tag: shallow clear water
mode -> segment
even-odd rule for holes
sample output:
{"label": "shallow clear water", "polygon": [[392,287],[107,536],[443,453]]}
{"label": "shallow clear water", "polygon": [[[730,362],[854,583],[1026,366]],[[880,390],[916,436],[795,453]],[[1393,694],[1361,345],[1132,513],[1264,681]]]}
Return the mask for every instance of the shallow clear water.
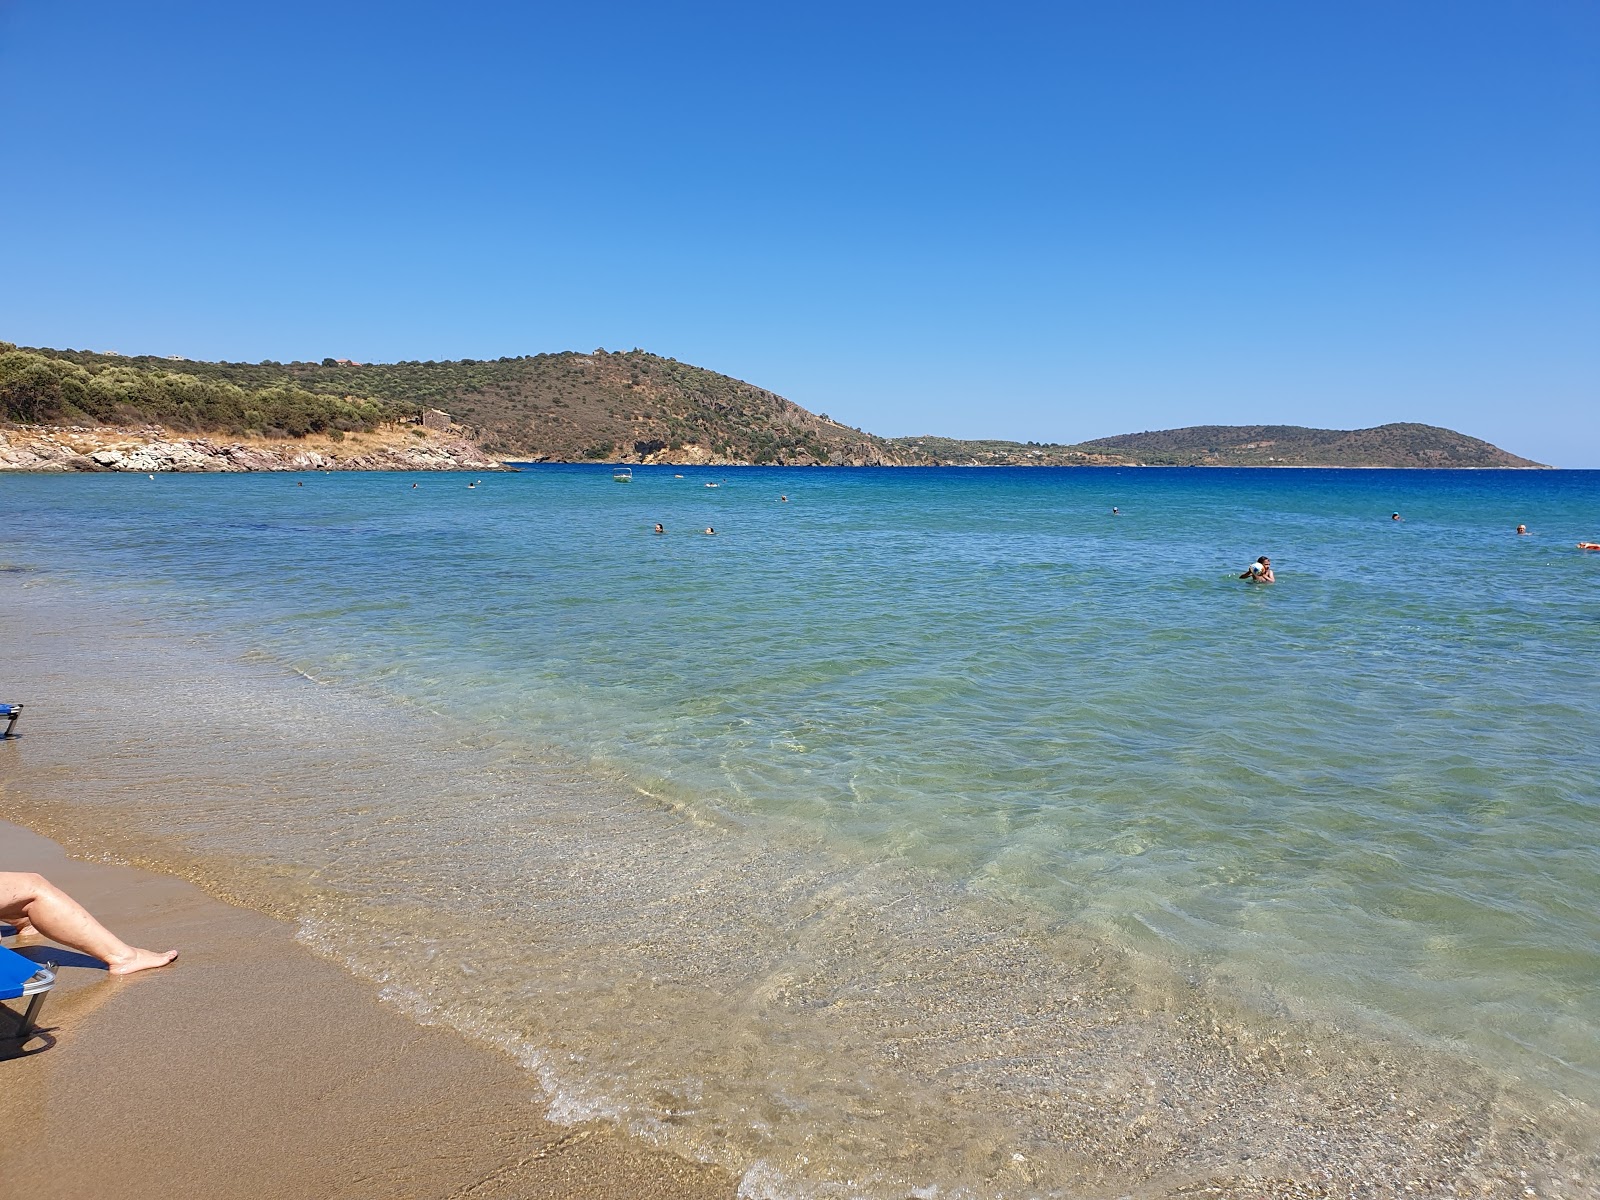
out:
{"label": "shallow clear water", "polygon": [[[1440,1105],[1451,1088],[1510,1088],[1582,1120],[1600,1097],[1600,604],[1600,556],[1573,547],[1600,534],[1600,473],[1160,470],[764,470],[640,468],[624,487],[604,468],[544,467],[481,478],[400,475],[7,477],[4,580],[36,612],[98,613],[115,680],[70,684],[48,638],[13,652],[24,679],[102,712],[162,694],[161,737],[124,730],[92,789],[32,742],[31,795],[59,816],[82,804],[302,920],[308,937],[416,1008],[520,1053],[573,1118],[599,1113],[745,1173],[747,1194],[1082,1195],[1168,1188],[1268,1156],[1302,1173],[1317,1151],[1272,1122],[1287,1088],[1326,1135],[1343,1100]],[[1279,583],[1255,588],[1234,578],[1259,553],[1271,554]],[[1275,1046],[1271,1072],[1239,1046]],[[1511,1117],[1479,1116],[1480,1143]]]}

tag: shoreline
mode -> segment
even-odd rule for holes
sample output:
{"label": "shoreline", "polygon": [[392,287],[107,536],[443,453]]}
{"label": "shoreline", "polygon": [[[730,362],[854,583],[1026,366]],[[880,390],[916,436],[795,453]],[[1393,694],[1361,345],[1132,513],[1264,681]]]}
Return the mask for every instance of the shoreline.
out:
{"label": "shoreline", "polygon": [[184,433],[156,425],[133,427],[85,426],[0,426],[0,473],[61,474],[86,473],[154,473],[231,474],[269,472],[358,471],[503,471],[513,469],[483,453],[459,431],[445,431],[419,426],[387,426],[366,432],[310,434],[300,438]]}
{"label": "shoreline", "polygon": [[[1040,462],[1035,461],[760,463],[685,452],[675,459],[656,455],[599,460],[512,456],[500,460],[489,456],[459,431],[387,428],[337,437],[317,433],[298,438],[236,437],[219,433],[185,433],[161,427],[0,426],[0,474],[127,473],[235,473],[339,471],[515,471],[527,466],[652,466],[661,467],[811,469],[877,467],[895,469],[1260,469],[1264,470],[1543,471],[1570,470],[1545,464],[1448,466],[1291,463],[1156,463],[1132,461]],[[423,433],[420,440],[411,436],[410,429]]]}
{"label": "shoreline", "polygon": [[[901,978],[926,977],[931,984],[912,1009],[891,1006],[856,1030],[870,1034],[874,1045],[856,1044],[846,1081],[885,1044],[911,1047],[903,1064],[939,1083],[942,1060],[970,1087],[979,1080],[970,1061],[968,1028],[1005,1030],[1009,1054],[993,1061],[998,1072],[1039,1063],[1059,1080],[1047,1093],[1026,1093],[1026,1121],[1041,1126],[1041,1153],[1079,1142],[1095,1159],[1070,1172],[1041,1169],[1041,1185],[1116,1175],[1129,1185],[1152,1169],[1138,1195],[1184,1195],[1206,1180],[1225,1196],[1400,1194],[1399,1180],[1416,1178],[1426,1195],[1454,1195],[1453,1187],[1471,1186],[1487,1195],[1522,1196],[1517,1173],[1525,1169],[1554,1196],[1588,1196],[1587,1182],[1561,1187],[1568,1168],[1587,1168],[1588,1159],[1558,1153],[1554,1159],[1515,1101],[1476,1071],[1416,1074],[1423,1061],[1295,1026],[1235,1020],[1230,1004],[1169,1008],[1187,997],[1106,991],[1123,974],[1094,971],[1087,960],[1047,956],[1027,939],[994,934],[1004,923],[973,923],[948,906],[933,926],[911,920],[898,886],[844,909],[836,873],[826,873],[813,897],[798,896],[808,937],[823,921],[837,920],[881,931],[866,947],[868,959],[918,938],[923,952],[896,960]],[[234,689],[211,691],[186,705],[187,681],[213,677],[209,651],[223,644],[135,609],[108,618],[103,596],[72,598],[72,590],[44,585],[31,603],[19,577],[20,624],[39,645],[21,650],[16,663],[50,702],[25,717],[25,735],[41,734],[25,775],[13,773],[33,745],[0,743],[0,778],[33,780],[20,807],[25,821],[92,855],[108,845],[163,872],[183,874],[186,861],[213,896],[240,897],[258,911],[311,915],[312,959],[358,975],[354,989],[370,1005],[373,993],[403,988],[427,922],[447,912],[423,888],[399,909],[392,898],[331,937],[327,919],[339,884],[335,873],[301,880],[322,862],[321,851],[246,857],[206,841],[207,813],[268,804],[292,819],[291,789],[277,787],[305,752],[306,718],[327,711],[311,675],[285,689],[271,679],[289,665],[247,655],[249,709],[227,703]],[[589,887],[547,895],[557,905],[577,900],[571,955],[532,964],[505,957],[508,985],[530,997],[537,988],[568,987],[584,969],[604,973],[607,988],[636,978],[622,955],[640,934],[636,924],[611,937],[606,928],[634,899],[627,889]],[[652,911],[714,918],[715,926],[697,930],[690,956],[673,960],[668,979],[729,984],[692,997],[694,1007],[759,975],[767,940],[722,948],[707,942],[737,913],[749,912],[760,926],[778,928],[795,913],[782,907],[767,911],[749,891],[708,911],[682,905],[683,891],[669,889],[670,910],[646,895]],[[329,868],[341,861],[337,849],[412,823],[404,807],[384,806],[367,762],[349,760],[354,738],[340,736],[336,756],[313,754],[301,781],[307,795],[348,794],[348,820],[328,827]],[[762,1020],[794,1014],[793,1032],[842,1011],[779,962]],[[561,808],[521,794],[503,817],[476,828],[548,838],[563,835]],[[428,1009],[378,1005],[408,1023],[421,1017],[455,1023],[472,1046],[501,1031],[473,1025],[474,1009],[453,990]],[[961,1095],[940,1088],[927,1115],[955,1114],[951,1125],[923,1126],[910,1152],[920,1160],[972,1127],[962,1123]],[[433,930],[443,971],[415,993],[419,998],[461,965],[460,938],[447,924]],[[766,1057],[785,1090],[805,1091],[830,1075],[809,1064],[780,1064]],[[586,853],[557,853],[548,863],[637,861],[610,856],[608,845],[584,835],[566,843]],[[848,981],[862,1010],[880,1004],[882,975],[844,972],[826,987]],[[480,741],[447,736],[452,774],[471,773],[482,757]],[[131,701],[164,697],[168,720],[129,727],[122,718]],[[206,796],[189,833],[176,830],[175,791]],[[523,1045],[550,1044],[557,1067],[583,1038],[551,1041],[558,1028],[523,1036]],[[716,1021],[699,1051],[737,1050],[736,1026]],[[115,929],[148,946],[178,945],[192,962],[192,940],[141,935],[101,912]],[[452,876],[485,888],[498,854]],[[530,1024],[560,1015],[547,991],[527,1006]],[[669,836],[669,858],[704,864],[692,843]],[[450,850],[449,838],[432,837],[424,856],[436,873]],[[212,773],[213,747],[225,747],[231,779]],[[513,1045],[485,1050],[501,1064],[521,1061]],[[661,997],[649,981],[634,993],[635,1009]],[[1010,1041],[1032,1023],[1042,1032],[1032,1048]],[[669,1048],[668,1068],[693,1059],[680,1041]],[[797,871],[752,870],[754,879],[798,879]],[[530,927],[516,925],[501,946],[523,946]],[[1040,1098],[1057,1111],[1046,1129],[1036,1118]],[[1296,1141],[1280,1164],[1262,1149]],[[967,987],[947,987],[953,967],[964,969]],[[1075,963],[1083,969],[1078,980],[1050,973]],[[539,1095],[523,1061],[522,1094]],[[1159,1117],[1185,1112],[1177,1126],[1151,1126]],[[990,985],[1006,979],[1005,1006],[984,1010],[1003,995]],[[398,962],[368,948],[397,944]],[[476,792],[485,809],[499,790],[490,786]],[[360,962],[338,952],[341,944],[361,947]],[[918,1007],[933,1020],[918,1030],[911,1025]],[[965,1006],[965,1016],[946,1027],[944,1014]],[[391,744],[386,736],[365,748],[368,756]],[[514,877],[517,889],[538,887],[532,877]],[[782,1196],[758,1176],[759,1195]],[[293,733],[281,738],[272,729],[286,720]],[[390,852],[407,852],[416,843],[401,839]],[[601,879],[630,879],[626,873],[600,871]],[[292,1005],[280,1005],[281,1019],[296,1015]],[[294,820],[286,820],[282,836],[288,845]],[[1167,1138],[1177,1139],[1182,1153],[1169,1152]],[[899,1031],[885,1043],[884,1025]],[[193,718],[192,741],[181,740]]]}
{"label": "shoreline", "polygon": [[[128,866],[82,861],[28,828],[0,821],[0,869],[37,870],[82,901],[113,930],[136,944],[180,947],[175,965],[119,980],[67,960],[41,1013],[41,1032],[18,1055],[15,1042],[0,1042],[0,1117],[10,1136],[0,1140],[0,1174],[19,1195],[161,1197],[182,1189],[208,1197],[334,1196],[344,1197],[437,1196],[729,1200],[737,1182],[715,1167],[686,1161],[596,1122],[567,1127],[548,1121],[537,1085],[508,1057],[442,1028],[420,1025],[379,999],[375,988],[297,942],[288,923],[223,902],[176,878]],[[49,942],[31,938],[16,947],[49,958]]]}

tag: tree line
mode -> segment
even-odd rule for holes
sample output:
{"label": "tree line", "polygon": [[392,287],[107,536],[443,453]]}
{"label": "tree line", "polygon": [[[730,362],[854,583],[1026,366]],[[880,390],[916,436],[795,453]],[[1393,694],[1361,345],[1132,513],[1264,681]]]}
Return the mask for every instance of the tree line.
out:
{"label": "tree line", "polygon": [[416,418],[417,406],[354,396],[340,396],[309,391],[287,380],[252,387],[160,367],[101,361],[81,362],[29,352],[0,341],[0,420],[18,424],[87,425],[157,424],[181,431],[299,437],[312,433],[370,431],[383,423]]}

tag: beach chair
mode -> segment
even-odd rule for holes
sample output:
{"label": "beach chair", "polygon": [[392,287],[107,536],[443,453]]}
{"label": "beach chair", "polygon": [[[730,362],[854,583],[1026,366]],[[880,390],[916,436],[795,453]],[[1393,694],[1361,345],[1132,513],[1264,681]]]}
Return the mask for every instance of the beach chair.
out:
{"label": "beach chair", "polygon": [[24,1042],[32,1036],[46,994],[53,986],[56,980],[53,963],[39,964],[11,950],[0,947],[0,1001],[23,998],[28,1002],[20,1016],[6,1006],[0,1005],[10,1016],[18,1017],[19,1023],[15,1033],[9,1035],[0,1033],[0,1037],[10,1036]]}
{"label": "beach chair", "polygon": [[0,720],[6,720],[6,725],[4,731],[0,733],[0,738],[10,737],[24,706],[20,704],[0,704]]}

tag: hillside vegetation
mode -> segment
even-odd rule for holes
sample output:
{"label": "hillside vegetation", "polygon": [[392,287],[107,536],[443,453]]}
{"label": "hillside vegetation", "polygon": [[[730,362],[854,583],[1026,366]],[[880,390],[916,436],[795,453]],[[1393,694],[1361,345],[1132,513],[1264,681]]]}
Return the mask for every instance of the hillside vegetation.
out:
{"label": "hillside vegetation", "polygon": [[1396,423],[1365,429],[1346,431],[1289,426],[1202,426],[1115,436],[1085,443],[1082,448],[1126,455],[1151,465],[1318,466],[1428,468],[1468,467],[1525,468],[1543,465],[1509,453],[1479,439],[1439,427],[1412,423]]}
{"label": "hillside vegetation", "polygon": [[108,421],[111,414],[164,423],[213,420],[213,428],[257,430],[278,427],[298,435],[308,418],[287,427],[281,417],[304,410],[322,422],[369,413],[415,421],[424,409],[439,409],[468,430],[485,452],[506,459],[537,461],[697,461],[804,464],[820,463],[897,464],[883,440],[831,421],[750,383],[641,351],[543,354],[493,360],[378,364],[311,362],[240,364],[107,355],[83,351],[35,350],[0,357],[0,413],[15,421],[67,421],[75,411]]}
{"label": "hillside vegetation", "polygon": [[410,415],[408,407],[361,397],[309,390],[282,376],[241,385],[217,374],[180,369],[165,360],[132,360],[46,351],[25,351],[0,342],[0,420],[31,425],[103,425],[154,424],[181,431],[301,437],[311,433],[365,431]]}
{"label": "hillside vegetation", "polygon": [[1538,467],[1476,438],[1426,425],[1396,424],[1350,432],[1289,426],[1211,426],[1123,435],[1075,445],[923,437],[883,438],[846,426],[750,383],[642,351],[544,354],[486,360],[361,364],[347,361],[219,363],[67,350],[22,349],[0,342],[0,421],[36,425],[159,425],[178,431],[289,438],[370,431],[382,425],[419,422],[430,408],[447,414],[486,453],[502,460],[865,465],[1294,465],[1417,467]]}

